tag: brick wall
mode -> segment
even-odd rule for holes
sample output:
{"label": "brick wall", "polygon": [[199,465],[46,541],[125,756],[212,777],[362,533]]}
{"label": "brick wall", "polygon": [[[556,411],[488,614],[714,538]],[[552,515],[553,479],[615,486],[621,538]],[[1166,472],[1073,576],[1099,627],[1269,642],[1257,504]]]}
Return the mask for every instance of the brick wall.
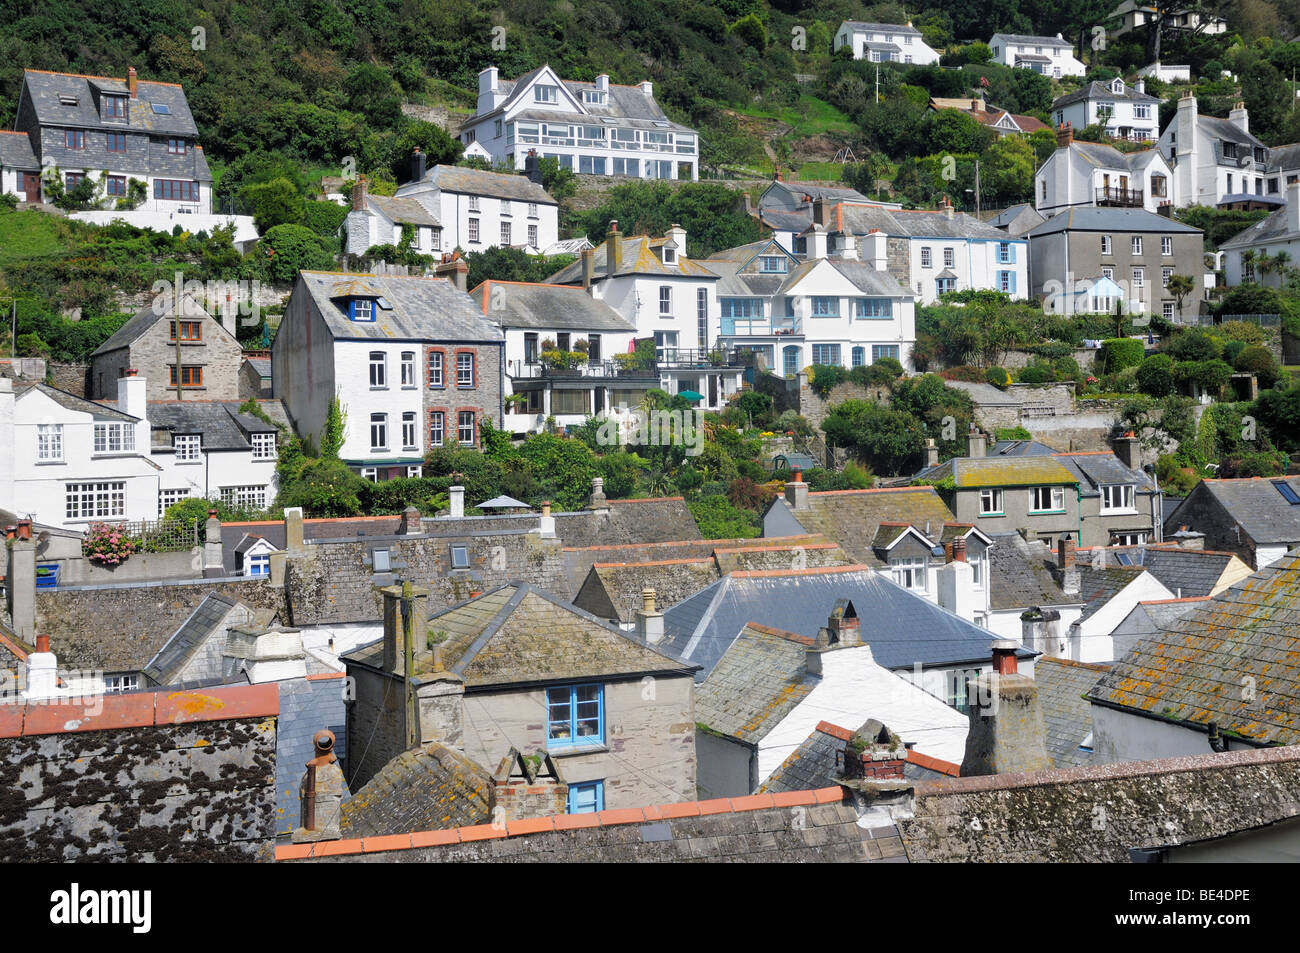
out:
{"label": "brick wall", "polygon": [[0,725],[0,862],[59,862],[82,859],[198,862],[271,860],[274,843],[274,786],[277,702],[275,685],[220,688],[193,692],[100,696],[101,713],[83,704],[5,706]]}
{"label": "brick wall", "polygon": [[[120,348],[94,358],[92,366],[92,388],[97,399],[116,399],[117,379],[126,368],[135,368],[147,381],[147,401],[176,400],[176,388],[170,385],[170,367],[176,363],[176,343],[170,339],[170,320],[162,319],[157,321],[139,338],[126,348]],[[205,400],[237,400],[240,395],[239,374],[243,359],[241,346],[214,319],[204,317],[202,321],[202,342],[181,344],[181,360],[184,366],[197,365],[202,367],[202,385],[196,388],[184,387],[186,397]]]}
{"label": "brick wall", "polygon": [[[438,344],[423,348],[423,366],[420,372],[424,378],[423,399],[423,422],[428,440],[429,414],[435,411],[444,413],[444,447],[458,446],[458,413],[472,410],[475,414],[475,446],[479,446],[482,421],[486,419],[499,428],[501,424],[502,379],[501,370],[502,347],[493,345],[472,345]],[[457,355],[467,353],[474,355],[474,385],[468,389],[458,386]],[[443,356],[443,387],[430,387],[429,352],[441,352]]]}

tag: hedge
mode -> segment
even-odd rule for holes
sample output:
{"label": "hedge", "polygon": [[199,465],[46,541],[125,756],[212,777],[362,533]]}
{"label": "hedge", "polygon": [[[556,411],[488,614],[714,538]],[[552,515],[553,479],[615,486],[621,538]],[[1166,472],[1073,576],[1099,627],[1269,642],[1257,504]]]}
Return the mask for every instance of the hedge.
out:
{"label": "hedge", "polygon": [[1104,373],[1114,373],[1130,367],[1138,367],[1145,357],[1145,346],[1141,340],[1130,338],[1112,338],[1104,340],[1098,357]]}

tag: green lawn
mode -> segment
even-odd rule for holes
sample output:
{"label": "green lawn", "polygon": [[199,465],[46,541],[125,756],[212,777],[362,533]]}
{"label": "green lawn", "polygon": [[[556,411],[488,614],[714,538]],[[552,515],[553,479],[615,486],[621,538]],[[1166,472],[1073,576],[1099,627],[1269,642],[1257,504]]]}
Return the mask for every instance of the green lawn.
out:
{"label": "green lawn", "polygon": [[749,117],[771,119],[790,125],[795,137],[813,136],[828,133],[852,133],[856,130],[849,117],[832,105],[811,95],[803,94],[796,105],[769,109],[752,108],[735,110]]}
{"label": "green lawn", "polygon": [[21,260],[55,255],[65,250],[58,236],[58,222],[52,215],[32,210],[0,214],[0,267]]}

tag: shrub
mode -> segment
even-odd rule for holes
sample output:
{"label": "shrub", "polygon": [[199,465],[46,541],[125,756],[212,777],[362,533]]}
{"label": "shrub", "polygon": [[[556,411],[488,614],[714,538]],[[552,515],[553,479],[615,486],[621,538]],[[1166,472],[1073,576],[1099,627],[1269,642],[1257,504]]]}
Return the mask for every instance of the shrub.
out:
{"label": "shrub", "polygon": [[1262,345],[1265,340],[1264,330],[1260,325],[1247,321],[1226,321],[1217,328],[1218,335],[1228,341],[1238,341],[1247,344]]}
{"label": "shrub", "polygon": [[1186,361],[1175,364],[1173,370],[1175,380],[1185,384],[1195,384],[1212,394],[1218,394],[1231,376],[1232,368],[1221,360],[1204,360],[1202,361]]}
{"label": "shrub", "polygon": [[1026,441],[1034,439],[1032,433],[1022,426],[1017,426],[1010,428],[995,428],[995,441],[1004,441],[1017,440]]}
{"label": "shrub", "polygon": [[1165,397],[1175,392],[1175,385],[1172,358],[1166,354],[1155,354],[1145,359],[1137,370],[1136,379],[1138,390],[1142,393],[1155,397]]}
{"label": "shrub", "polygon": [[1145,347],[1141,340],[1129,338],[1111,338],[1104,340],[1097,359],[1103,372],[1107,374],[1114,374],[1127,368],[1140,366],[1145,356]]}
{"label": "shrub", "polygon": [[1240,372],[1255,374],[1260,387],[1271,388],[1277,380],[1281,371],[1268,348],[1252,345],[1244,348],[1237,356],[1233,364],[1234,369]]}
{"label": "shrub", "polygon": [[1175,362],[1199,362],[1212,361],[1219,358],[1221,351],[1219,343],[1213,336],[1199,328],[1182,330],[1168,341],[1163,350],[1171,356]]}
{"label": "shrub", "polygon": [[1012,382],[1009,372],[1003,368],[999,367],[989,367],[985,374],[985,379],[987,383],[1004,390],[1009,387]]}
{"label": "shrub", "polygon": [[1223,359],[1234,366],[1238,357],[1244,349],[1248,346],[1244,341],[1238,340],[1227,340],[1223,346]]}
{"label": "shrub", "polygon": [[834,365],[824,365],[814,364],[809,369],[810,377],[809,384],[818,395],[824,398],[837,385],[847,379],[847,373],[844,368]]}
{"label": "shrub", "polygon": [[[706,495],[688,502],[688,506],[703,537],[707,539],[730,538],[751,538],[760,534],[756,513],[736,508],[723,494]],[[724,494],[727,486],[723,484]]]}
{"label": "shrub", "polygon": [[1055,374],[1051,368],[1036,363],[1032,363],[1020,369],[1017,375],[1017,382],[1031,384],[1045,384],[1054,380]]}
{"label": "shrub", "polygon": [[139,551],[141,543],[138,539],[127,534],[123,525],[97,522],[91,524],[83,541],[83,555],[100,565],[115,566],[125,562],[129,556]]}

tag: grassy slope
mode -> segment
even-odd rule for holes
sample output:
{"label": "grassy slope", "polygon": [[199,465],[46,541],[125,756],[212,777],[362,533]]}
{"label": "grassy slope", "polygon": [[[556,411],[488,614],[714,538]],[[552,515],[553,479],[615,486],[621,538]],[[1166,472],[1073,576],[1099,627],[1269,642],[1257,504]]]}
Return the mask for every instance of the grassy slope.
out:
{"label": "grassy slope", "polygon": [[21,260],[57,255],[66,250],[57,233],[57,221],[48,214],[31,210],[0,215],[0,268]]}

